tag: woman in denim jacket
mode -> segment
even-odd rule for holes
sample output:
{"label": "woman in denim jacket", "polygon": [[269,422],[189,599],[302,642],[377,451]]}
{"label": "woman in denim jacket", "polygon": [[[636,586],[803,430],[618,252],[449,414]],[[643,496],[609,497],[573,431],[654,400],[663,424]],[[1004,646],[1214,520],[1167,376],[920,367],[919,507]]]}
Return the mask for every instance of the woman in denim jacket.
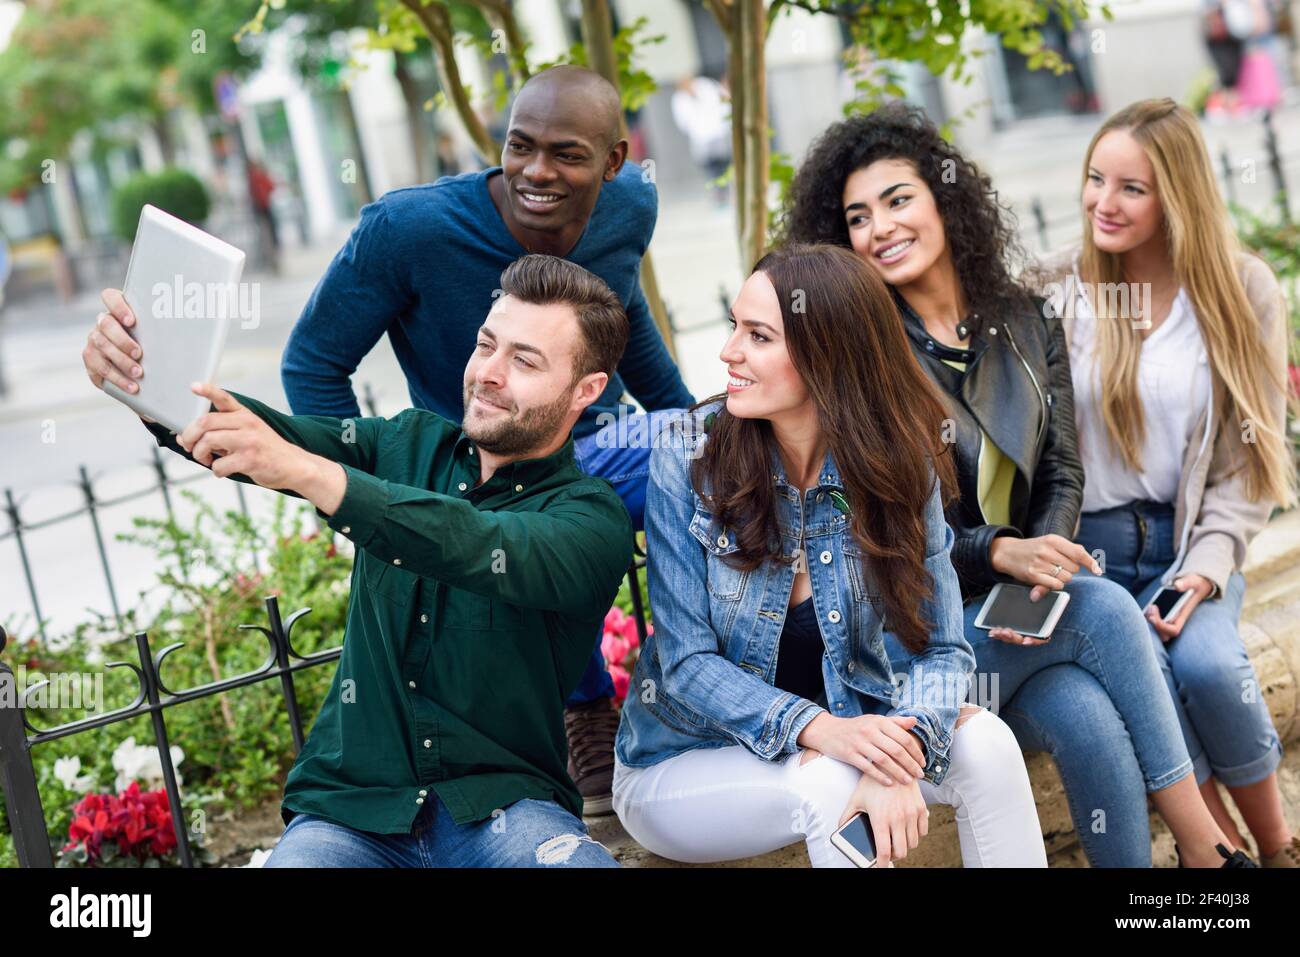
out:
{"label": "woman in denim jacket", "polygon": [[[901,323],[882,282],[848,251],[823,246],[778,250],[761,259],[732,307],[734,330],[721,355],[730,375],[725,403],[716,396],[664,431],[652,455],[647,504],[648,587],[656,624],[636,667],[616,743],[613,806],[631,837],[660,856],[693,863],[760,855],[803,838],[813,866],[852,866],[828,838],[858,811],[867,812],[881,865],[905,856],[927,832],[928,802],[954,806],[965,865],[1046,866],[1045,853],[1023,757],[1010,731],[992,712],[965,705],[974,660],[962,635],[959,585],[949,558],[953,537],[943,518],[944,488],[951,488],[951,465],[940,438],[942,406],[908,350]],[[892,670],[884,646],[884,620],[911,655],[898,675]]]}
{"label": "woman in denim jacket", "polygon": [[[1083,478],[1076,447],[1069,360],[1060,323],[1026,295],[1007,273],[1008,252],[1015,249],[1014,232],[987,177],[948,143],[919,108],[897,103],[834,125],[814,144],[795,179],[785,230],[798,241],[827,241],[850,248],[892,288],[912,352],[944,397],[961,498],[946,515],[957,537],[952,553],[966,601],[962,628],[997,709],[1026,750],[1051,752],[1063,780],[1076,830],[1092,866],[1150,866],[1151,844],[1146,796],[1149,792],[1189,866],[1255,866],[1241,852],[1233,852],[1202,798],[1137,605],[1122,585],[1103,577],[1096,559],[1071,539],[1077,526]],[[1072,597],[1049,640],[1026,637],[1008,629],[979,630],[973,626],[985,596],[996,582],[1020,582],[1041,596],[1062,588]],[[895,660],[906,658],[906,649],[892,639],[886,645]]]}

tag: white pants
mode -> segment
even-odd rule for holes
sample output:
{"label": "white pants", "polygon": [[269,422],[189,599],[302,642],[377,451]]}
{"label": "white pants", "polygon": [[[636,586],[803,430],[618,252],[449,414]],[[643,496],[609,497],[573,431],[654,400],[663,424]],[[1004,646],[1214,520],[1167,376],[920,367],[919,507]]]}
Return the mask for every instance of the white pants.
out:
{"label": "white pants", "polygon": [[[613,785],[613,807],[629,835],[652,853],[673,860],[697,864],[746,858],[776,850],[804,838],[812,867],[854,867],[829,841],[862,775],[856,768],[824,754],[801,764],[805,751],[768,763],[741,746],[692,750],[646,768],[629,768],[616,761]],[[963,863],[967,867],[1044,867],[1048,864],[1024,758],[1012,732],[998,717],[982,708],[954,731],[948,773],[937,787],[922,779],[918,785],[927,804],[948,804],[955,809]]]}

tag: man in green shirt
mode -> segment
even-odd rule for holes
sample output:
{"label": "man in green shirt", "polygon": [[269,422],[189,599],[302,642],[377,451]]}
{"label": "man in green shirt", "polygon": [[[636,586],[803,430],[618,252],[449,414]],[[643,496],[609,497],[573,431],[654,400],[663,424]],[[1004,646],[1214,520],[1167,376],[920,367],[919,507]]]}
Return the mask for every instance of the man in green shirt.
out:
{"label": "man in green shirt", "polygon": [[156,423],[146,423],[160,443],[223,475],[302,497],[357,548],[343,649],[332,686],[301,754],[288,776],[281,813],[288,827],[265,866],[614,866],[612,856],[585,833],[579,792],[567,773],[563,702],[581,678],[597,631],[632,557],[632,527],[622,500],[605,480],[584,475],[575,462],[570,431],[581,412],[600,396],[626,345],[629,321],[616,295],[595,275],[564,259],[530,254],[501,274],[502,293],[481,327],[463,379],[465,414],[461,428],[430,411],[409,409],[391,419],[285,415],[249,398],[196,383],[214,407],[176,436]]}

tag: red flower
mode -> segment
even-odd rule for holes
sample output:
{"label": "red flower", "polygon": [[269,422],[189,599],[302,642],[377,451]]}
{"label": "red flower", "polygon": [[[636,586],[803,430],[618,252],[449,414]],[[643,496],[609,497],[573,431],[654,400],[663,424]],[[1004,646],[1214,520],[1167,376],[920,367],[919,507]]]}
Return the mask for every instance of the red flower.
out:
{"label": "red flower", "polygon": [[614,684],[616,702],[617,700],[620,704],[626,697],[629,689],[630,681],[630,673],[620,665],[614,664],[609,665],[609,672]]}
{"label": "red flower", "polygon": [[93,864],[100,860],[102,846],[107,841],[115,842],[122,855],[132,855],[142,861],[150,856],[164,857],[177,846],[166,792],[161,790],[141,792],[138,783],[134,781],[118,796],[107,794],[87,794],[75,807],[65,852],[84,844],[88,861]]}

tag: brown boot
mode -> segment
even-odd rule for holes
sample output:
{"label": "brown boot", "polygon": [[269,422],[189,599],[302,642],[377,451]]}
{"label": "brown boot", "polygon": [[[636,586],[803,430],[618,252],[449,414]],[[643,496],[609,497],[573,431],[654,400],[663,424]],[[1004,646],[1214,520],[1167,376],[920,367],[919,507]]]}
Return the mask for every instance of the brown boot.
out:
{"label": "brown boot", "polygon": [[565,724],[568,743],[568,772],[583,798],[583,816],[600,816],[612,813],[612,784],[614,765],[614,743],[620,717],[612,698],[600,698],[587,703],[567,707],[565,711]]}
{"label": "brown boot", "polygon": [[1267,857],[1261,856],[1261,866],[1265,868],[1300,868],[1300,838],[1293,837],[1290,843],[1286,845],[1275,854]]}

